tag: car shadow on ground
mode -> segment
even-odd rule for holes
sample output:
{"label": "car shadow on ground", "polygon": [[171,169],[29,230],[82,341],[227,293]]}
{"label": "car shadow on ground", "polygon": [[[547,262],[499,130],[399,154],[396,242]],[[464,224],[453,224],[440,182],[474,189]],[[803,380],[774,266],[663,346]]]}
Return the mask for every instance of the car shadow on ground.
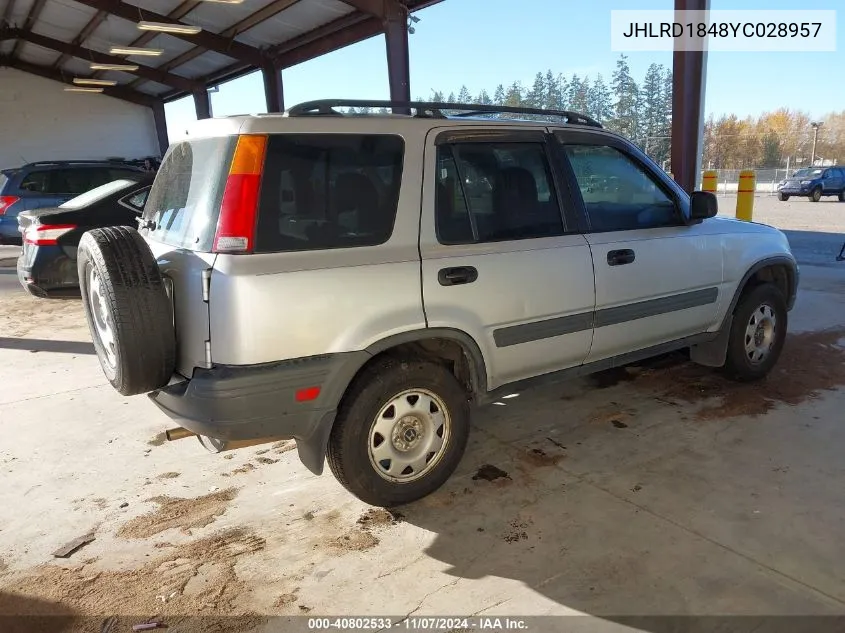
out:
{"label": "car shadow on ground", "polygon": [[46,352],[76,354],[95,354],[95,350],[93,344],[89,342],[56,340],[21,338],[0,337],[0,349],[8,349],[29,351],[33,353],[38,352]]}
{"label": "car shadow on ground", "polygon": [[[32,597],[0,591],[0,630],[4,633],[69,633],[73,631],[80,631],[84,629],[83,619],[78,617],[73,610],[63,604]],[[95,631],[99,629],[99,624],[90,619],[87,630]]]}
{"label": "car shadow on ground", "polygon": [[[829,602],[694,527],[702,512],[706,520],[723,521],[727,529],[752,533],[757,530],[745,487],[757,485],[758,479],[736,484],[737,491],[714,489],[712,481],[730,479],[741,471],[736,464],[749,456],[713,444],[713,436],[724,430],[728,443],[734,424],[730,420],[701,424],[683,407],[658,402],[628,384],[633,379],[623,370],[611,370],[588,379],[519,395],[512,405],[482,409],[474,420],[470,444],[456,475],[434,495],[397,510],[405,521],[437,535],[425,554],[449,566],[444,572],[459,579],[482,579],[490,575],[515,580],[568,610],[601,618],[608,629],[562,622],[548,623],[553,630],[618,630],[614,624],[646,631],[753,631],[762,625],[755,617],[703,618],[701,614],[831,614]],[[488,615],[534,610],[503,594],[500,601],[456,606],[481,609],[494,602],[498,605]],[[653,360],[672,375],[690,365],[682,353]],[[767,464],[750,466],[756,477],[769,474]],[[436,612],[436,603],[429,601],[425,609]],[[737,470],[725,473],[727,463]]]}

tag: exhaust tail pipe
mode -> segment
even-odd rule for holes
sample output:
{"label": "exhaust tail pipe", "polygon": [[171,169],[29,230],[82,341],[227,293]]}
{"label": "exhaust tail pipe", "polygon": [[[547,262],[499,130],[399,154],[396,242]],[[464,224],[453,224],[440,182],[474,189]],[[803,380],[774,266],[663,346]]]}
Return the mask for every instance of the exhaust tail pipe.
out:
{"label": "exhaust tail pipe", "polygon": [[182,427],[177,427],[173,429],[167,429],[165,432],[166,439],[169,441],[173,441],[186,438],[195,436],[196,434],[191,431]]}

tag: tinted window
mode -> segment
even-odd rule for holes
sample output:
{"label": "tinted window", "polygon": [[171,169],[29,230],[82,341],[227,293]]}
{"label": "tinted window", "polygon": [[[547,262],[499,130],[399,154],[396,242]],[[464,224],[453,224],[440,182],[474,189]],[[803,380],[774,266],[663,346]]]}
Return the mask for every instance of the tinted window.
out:
{"label": "tinted window", "polygon": [[140,191],[122,199],[120,202],[131,207],[138,212],[142,211],[149,195],[150,187],[146,187]]}
{"label": "tinted window", "polygon": [[206,251],[210,250],[215,232],[226,171],[230,163],[233,144],[231,137],[184,141],[170,146],[157,174],[144,209],[144,219],[155,221],[156,227],[147,233],[148,237],[175,247]]}
{"label": "tinted window", "polygon": [[565,150],[575,174],[593,231],[613,231],[643,229],[677,225],[681,223],[677,215],[674,200],[642,166],[615,148],[598,145],[566,145]]}
{"label": "tinted window", "polygon": [[543,143],[466,143],[462,144],[443,145],[438,148],[436,195],[436,227],[440,243],[454,244],[535,238],[562,235],[564,230]]}
{"label": "tinted window", "polygon": [[376,245],[387,241],[391,235],[396,214],[402,173],[403,141],[400,137],[385,135],[322,134],[318,135],[274,135],[269,138],[262,180],[255,252],[298,251]]}
{"label": "tinted window", "polygon": [[49,189],[48,184],[48,179],[50,172],[41,170],[43,171],[34,171],[30,172],[23,177],[20,185],[19,190],[34,193],[47,193]]}
{"label": "tinted window", "polygon": [[9,180],[9,178],[7,175],[11,176],[13,172],[8,172],[0,171],[0,193],[1,195]]}

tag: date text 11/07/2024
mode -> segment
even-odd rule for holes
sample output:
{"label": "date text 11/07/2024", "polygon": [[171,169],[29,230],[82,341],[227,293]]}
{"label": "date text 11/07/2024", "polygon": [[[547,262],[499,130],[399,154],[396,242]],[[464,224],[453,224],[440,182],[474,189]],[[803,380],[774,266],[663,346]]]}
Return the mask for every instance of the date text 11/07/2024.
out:
{"label": "date text 11/07/2024", "polygon": [[398,619],[375,617],[341,617],[337,618],[308,618],[308,630],[384,630],[433,631],[448,631],[457,629],[470,630],[500,631],[509,630],[527,630],[528,626],[525,620],[521,618],[505,617],[413,617]]}

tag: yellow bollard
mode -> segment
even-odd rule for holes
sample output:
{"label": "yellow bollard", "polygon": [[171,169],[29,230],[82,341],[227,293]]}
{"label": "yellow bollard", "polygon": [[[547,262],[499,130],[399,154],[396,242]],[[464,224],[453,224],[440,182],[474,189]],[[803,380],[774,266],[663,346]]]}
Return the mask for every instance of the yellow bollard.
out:
{"label": "yellow bollard", "polygon": [[716,170],[705,170],[703,175],[702,190],[708,192],[717,193],[718,180]]}
{"label": "yellow bollard", "polygon": [[752,170],[742,170],[740,173],[737,194],[736,218],[745,221],[752,221],[755,190],[756,190],[756,183],[755,172]]}

